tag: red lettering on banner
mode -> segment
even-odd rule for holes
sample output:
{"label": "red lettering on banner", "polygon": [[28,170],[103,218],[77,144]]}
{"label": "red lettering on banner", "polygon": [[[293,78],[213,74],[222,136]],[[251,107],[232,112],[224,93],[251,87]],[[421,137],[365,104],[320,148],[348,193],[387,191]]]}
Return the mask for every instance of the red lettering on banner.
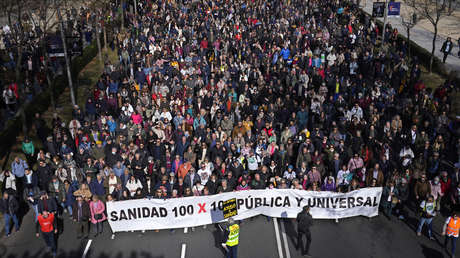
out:
{"label": "red lettering on banner", "polygon": [[206,203],[200,204],[202,203],[198,203],[199,209],[199,210],[198,214],[202,212],[205,213],[206,213],[205,207]]}

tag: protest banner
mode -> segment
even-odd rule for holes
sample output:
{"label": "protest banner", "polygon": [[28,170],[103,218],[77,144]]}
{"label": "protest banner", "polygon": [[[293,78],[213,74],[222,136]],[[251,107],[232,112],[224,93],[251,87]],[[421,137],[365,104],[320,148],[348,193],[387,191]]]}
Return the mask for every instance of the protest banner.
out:
{"label": "protest banner", "polygon": [[223,215],[224,219],[238,215],[237,208],[236,199],[234,198],[223,202],[223,207],[222,212],[223,210]]}
{"label": "protest banner", "polygon": [[107,202],[108,219],[113,232],[136,230],[148,230],[178,228],[191,227],[220,222],[224,220],[224,201],[235,198],[237,214],[233,218],[237,220],[244,219],[259,215],[282,218],[295,218],[304,205],[310,205],[313,218],[322,219],[331,219],[358,216],[365,216],[370,217],[377,216],[382,190],[381,186],[361,189],[347,193],[321,192],[287,189],[252,190],[226,193],[208,196],[197,196],[169,199],[145,199],[111,202]]}

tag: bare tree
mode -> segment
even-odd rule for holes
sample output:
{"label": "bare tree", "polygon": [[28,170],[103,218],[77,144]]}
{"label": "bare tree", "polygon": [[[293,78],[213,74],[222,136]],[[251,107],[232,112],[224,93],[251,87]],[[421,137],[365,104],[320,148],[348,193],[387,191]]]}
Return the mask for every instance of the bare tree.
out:
{"label": "bare tree", "polygon": [[438,33],[438,25],[440,20],[447,16],[451,15],[455,8],[448,8],[454,4],[454,0],[404,0],[404,4],[405,3],[414,10],[418,17],[422,19],[426,19],[432,24],[434,31],[432,42],[432,48],[429,67],[429,72],[432,73],[432,67],[434,58],[434,54],[436,49],[436,41]]}
{"label": "bare tree", "polygon": [[44,59],[44,64],[43,71],[46,77],[47,83],[50,88],[50,102],[53,111],[56,107],[55,102],[54,89],[54,85],[51,81],[49,69],[49,56],[46,45],[46,40],[47,36],[55,31],[57,23],[56,16],[56,10],[53,4],[53,0],[37,0],[34,6],[32,6],[27,10],[29,18],[34,25],[40,44],[43,53]]}
{"label": "bare tree", "polygon": [[417,21],[417,15],[414,13],[413,13],[410,18],[404,17],[405,16],[401,14],[401,21],[402,25],[406,28],[407,36],[407,40],[408,52],[407,56],[410,58],[411,57],[410,36],[410,30],[416,25]]}
{"label": "bare tree", "polygon": [[74,107],[76,104],[75,95],[74,93],[72,77],[70,65],[70,60],[68,56],[67,48],[66,39],[61,12],[60,2],[58,0],[54,0],[55,2],[55,6],[57,13],[59,26],[60,28],[60,32],[62,43],[63,44],[65,61],[69,87],[70,91],[70,96],[72,104]]}

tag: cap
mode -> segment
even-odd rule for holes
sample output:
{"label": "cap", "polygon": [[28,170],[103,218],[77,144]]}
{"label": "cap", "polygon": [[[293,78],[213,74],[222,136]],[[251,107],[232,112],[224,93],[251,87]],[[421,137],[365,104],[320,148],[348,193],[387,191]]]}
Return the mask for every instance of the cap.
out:
{"label": "cap", "polygon": [[288,168],[289,169],[293,169],[293,165],[289,165]]}

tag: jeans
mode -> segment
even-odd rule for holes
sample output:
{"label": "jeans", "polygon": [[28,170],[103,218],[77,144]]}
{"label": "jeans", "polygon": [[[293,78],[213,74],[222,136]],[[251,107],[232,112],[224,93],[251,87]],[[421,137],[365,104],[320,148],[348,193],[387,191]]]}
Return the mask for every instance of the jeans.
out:
{"label": "jeans", "polygon": [[428,226],[428,235],[431,239],[432,235],[432,222],[433,218],[426,218],[422,217],[418,226],[417,233],[420,233],[422,230],[424,224],[426,223]]}
{"label": "jeans", "polygon": [[64,208],[68,208],[67,209],[69,213],[69,216],[72,216],[73,213],[71,212],[73,212],[72,205],[69,205]]}
{"label": "jeans", "polygon": [[237,251],[238,245],[233,246],[229,246],[227,245],[228,252],[227,253],[226,258],[237,258]]}
{"label": "jeans", "polygon": [[451,244],[451,254],[454,255],[456,250],[456,242],[458,238],[458,237],[451,236],[447,236],[446,234],[444,244],[445,248],[447,248],[447,245],[450,240]]}
{"label": "jeans", "polygon": [[95,234],[102,234],[103,232],[103,222],[98,222],[92,225],[94,225],[94,228]]}
{"label": "jeans", "polygon": [[[302,255],[305,254],[309,254],[309,251],[312,239],[311,238],[311,233],[309,229],[307,232],[298,231],[297,236],[297,249],[299,249],[300,248]],[[305,235],[307,241],[305,246],[303,244],[303,239],[302,241],[303,235]],[[305,247],[305,249],[303,248]]]}
{"label": "jeans", "polygon": [[38,218],[38,213],[39,215],[38,210],[38,205],[36,204],[34,205],[32,205],[33,211],[34,209],[35,216],[35,220],[34,221],[36,222]]}
{"label": "jeans", "polygon": [[7,214],[5,212],[4,216],[5,228],[5,232],[7,236],[10,234],[10,220],[12,219],[14,223],[15,227],[18,232],[19,228],[19,224],[17,216],[14,213],[13,215]]}
{"label": "jeans", "polygon": [[54,255],[57,251],[56,244],[54,236],[54,231],[48,232],[43,232],[42,230],[42,235],[44,239],[46,244],[51,250]]}

